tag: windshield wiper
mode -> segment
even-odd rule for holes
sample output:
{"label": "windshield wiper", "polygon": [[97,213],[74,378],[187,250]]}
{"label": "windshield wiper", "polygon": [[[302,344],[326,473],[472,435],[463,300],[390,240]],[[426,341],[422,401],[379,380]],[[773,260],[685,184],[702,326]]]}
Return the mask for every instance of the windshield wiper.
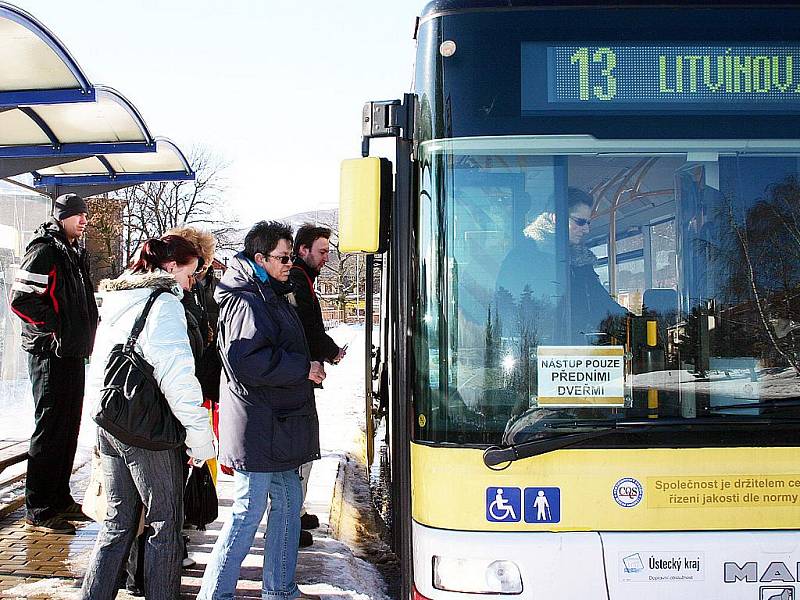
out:
{"label": "windshield wiper", "polygon": [[793,399],[789,400],[769,400],[750,403],[744,403],[726,404],[714,406],[708,406],[706,409],[707,412],[717,412],[722,410],[756,408],[771,408],[776,409],[800,407],[800,399]]}
{"label": "windshield wiper", "polygon": [[547,453],[596,438],[619,432],[620,428],[614,426],[588,432],[562,434],[552,437],[514,444],[504,447],[490,447],[484,452],[483,459],[486,467],[493,467],[504,463]]}

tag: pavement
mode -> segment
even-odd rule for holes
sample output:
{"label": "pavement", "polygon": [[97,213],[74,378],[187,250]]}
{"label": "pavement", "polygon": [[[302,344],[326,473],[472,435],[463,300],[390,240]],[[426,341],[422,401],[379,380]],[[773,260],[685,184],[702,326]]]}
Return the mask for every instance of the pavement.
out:
{"label": "pavement", "polygon": [[[46,534],[26,531],[24,527],[24,509],[19,509],[0,521],[0,598],[27,598],[68,599],[75,598],[100,526],[93,522],[77,523],[76,535]],[[341,511],[337,506],[342,501],[341,482],[337,485],[337,480],[347,460],[343,453],[327,452],[315,464],[310,477],[306,505],[308,511],[319,516],[321,526],[313,531],[314,545],[300,550],[296,579],[305,591],[341,596],[342,588],[330,584],[351,566],[356,573],[364,568],[348,547],[334,538],[330,524],[332,508],[335,522]],[[195,598],[208,557],[224,522],[230,513],[232,478],[221,474],[218,480],[219,518],[204,531],[190,530],[186,532],[190,536],[189,553],[198,563],[182,571],[181,598]],[[260,598],[264,522],[254,544],[243,564],[237,591],[237,598]],[[355,590],[343,595],[357,598],[373,596],[375,581],[346,578],[345,590]],[[77,469],[72,481],[73,493],[80,500],[88,480],[88,464]],[[134,598],[122,589],[116,598],[127,600]]]}

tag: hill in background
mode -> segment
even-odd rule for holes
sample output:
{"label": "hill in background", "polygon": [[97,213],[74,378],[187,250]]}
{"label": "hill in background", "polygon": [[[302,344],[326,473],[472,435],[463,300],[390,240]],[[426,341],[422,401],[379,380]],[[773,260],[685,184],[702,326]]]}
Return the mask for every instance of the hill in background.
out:
{"label": "hill in background", "polygon": [[[308,211],[274,219],[290,225],[295,233],[303,223],[320,224],[334,229],[338,229],[338,209],[326,209],[322,210]],[[245,236],[252,224],[249,224],[245,227],[238,229],[230,235],[231,244],[231,248],[221,248],[217,253],[222,257],[228,257],[232,256],[242,248]]]}

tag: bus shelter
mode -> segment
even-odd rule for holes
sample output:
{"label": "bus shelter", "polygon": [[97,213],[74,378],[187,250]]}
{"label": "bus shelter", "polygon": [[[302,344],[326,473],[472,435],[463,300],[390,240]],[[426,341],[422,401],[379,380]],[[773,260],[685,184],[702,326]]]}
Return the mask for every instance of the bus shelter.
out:
{"label": "bus shelter", "polygon": [[[29,13],[0,0],[0,285],[3,295],[0,305],[0,408],[4,415],[0,429],[0,439],[28,437],[33,424],[30,388],[20,343],[18,319],[9,310],[10,286],[27,245],[38,226],[49,218],[54,198],[70,191],[86,196],[97,196],[146,182],[194,180],[194,172],[180,149],[168,139],[153,135],[133,103],[112,88],[94,84],[56,35]],[[0,482],[7,478],[8,472],[0,475]]]}

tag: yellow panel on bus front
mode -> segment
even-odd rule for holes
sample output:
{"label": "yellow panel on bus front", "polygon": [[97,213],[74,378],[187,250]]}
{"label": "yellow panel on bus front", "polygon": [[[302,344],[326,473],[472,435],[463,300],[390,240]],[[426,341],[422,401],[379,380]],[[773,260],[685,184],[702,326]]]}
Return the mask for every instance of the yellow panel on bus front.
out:
{"label": "yellow panel on bus front", "polygon": [[501,472],[485,467],[480,449],[435,447],[412,443],[412,514],[417,523],[442,529],[484,531],[652,531],[800,529],[800,448],[592,449],[565,449],[517,461]]}
{"label": "yellow panel on bus front", "polygon": [[340,252],[359,252],[372,253],[377,252],[380,244],[381,194],[381,169],[380,160],[376,157],[342,160],[340,174],[339,238]]}

